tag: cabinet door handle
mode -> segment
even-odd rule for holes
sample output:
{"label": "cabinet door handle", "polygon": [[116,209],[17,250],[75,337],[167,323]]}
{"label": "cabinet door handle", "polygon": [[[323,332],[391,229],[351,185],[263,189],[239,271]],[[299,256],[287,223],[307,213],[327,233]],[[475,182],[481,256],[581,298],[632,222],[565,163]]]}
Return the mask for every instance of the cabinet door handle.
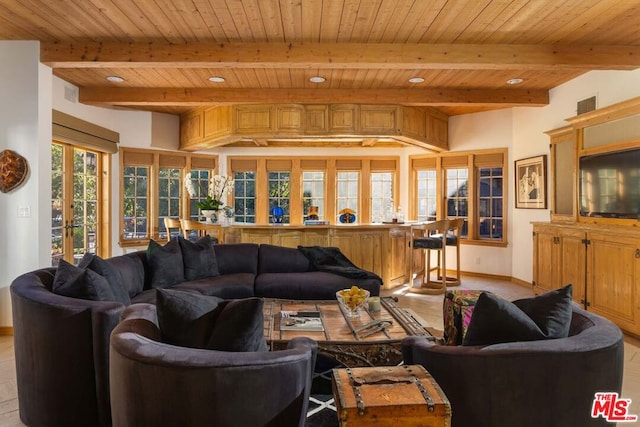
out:
{"label": "cabinet door handle", "polygon": [[635,254],[635,258],[640,258],[640,249],[636,249]]}

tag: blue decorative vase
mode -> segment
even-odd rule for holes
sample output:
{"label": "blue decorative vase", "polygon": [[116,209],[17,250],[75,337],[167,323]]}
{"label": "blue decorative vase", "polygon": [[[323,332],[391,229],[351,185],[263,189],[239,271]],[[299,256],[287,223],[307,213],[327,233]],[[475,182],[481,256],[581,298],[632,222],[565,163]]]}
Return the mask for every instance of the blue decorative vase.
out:
{"label": "blue decorative vase", "polygon": [[278,206],[276,206],[272,208],[271,212],[272,220],[274,224],[281,224],[283,220],[284,215],[284,211],[282,207]]}

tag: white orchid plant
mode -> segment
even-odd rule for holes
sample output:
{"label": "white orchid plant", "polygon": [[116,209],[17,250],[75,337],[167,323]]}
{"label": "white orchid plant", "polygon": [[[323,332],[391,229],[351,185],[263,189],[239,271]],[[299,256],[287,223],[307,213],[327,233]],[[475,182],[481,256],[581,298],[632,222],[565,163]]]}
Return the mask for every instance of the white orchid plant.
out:
{"label": "white orchid plant", "polygon": [[[207,197],[201,200],[197,203],[197,207],[201,210],[220,210],[224,205],[224,199],[233,189],[234,180],[230,176],[214,175],[209,182]],[[197,195],[189,172],[185,174],[185,186],[191,198],[193,198]]]}

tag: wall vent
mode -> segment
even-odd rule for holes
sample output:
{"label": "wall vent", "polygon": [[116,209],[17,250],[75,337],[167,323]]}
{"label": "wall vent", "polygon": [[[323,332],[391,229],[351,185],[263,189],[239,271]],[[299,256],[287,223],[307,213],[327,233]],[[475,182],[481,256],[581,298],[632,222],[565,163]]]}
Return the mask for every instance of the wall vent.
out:
{"label": "wall vent", "polygon": [[591,96],[593,97],[587,98],[585,99],[577,102],[577,113],[578,115],[586,113],[592,111],[596,109],[596,96]]}
{"label": "wall vent", "polygon": [[78,88],[74,86],[65,86],[64,89],[64,98],[69,101],[74,103],[78,102]]}

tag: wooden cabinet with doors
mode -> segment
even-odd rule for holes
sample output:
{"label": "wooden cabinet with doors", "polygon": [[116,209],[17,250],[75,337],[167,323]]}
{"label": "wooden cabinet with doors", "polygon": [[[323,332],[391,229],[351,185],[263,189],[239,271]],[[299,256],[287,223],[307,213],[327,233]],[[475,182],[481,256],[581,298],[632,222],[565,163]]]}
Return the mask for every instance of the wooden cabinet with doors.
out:
{"label": "wooden cabinet with doors", "polygon": [[640,230],[634,228],[577,224],[561,224],[535,223],[533,227],[534,231],[534,293],[540,294],[572,283],[574,292],[573,298],[588,310],[601,315],[613,321],[622,329],[635,335],[640,335]]}
{"label": "wooden cabinet with doors", "polygon": [[626,230],[622,232],[603,230],[587,232],[587,272],[586,276],[587,296],[587,309],[608,318],[625,330],[640,335],[640,233]]}
{"label": "wooden cabinet with doors", "polygon": [[400,227],[396,228],[392,228],[389,233],[390,241],[390,256],[388,262],[389,262],[390,280],[392,285],[400,285],[405,283],[408,279],[406,268],[409,257],[410,228],[406,227]]}
{"label": "wooden cabinet with doors", "polygon": [[543,225],[534,225],[534,264],[533,277],[534,293],[538,295],[564,286],[571,283],[573,287],[573,300],[585,306],[585,271],[586,251],[585,244],[586,234],[583,230],[545,224]]}
{"label": "wooden cabinet with doors", "polygon": [[[640,149],[640,96],[566,119],[569,125],[546,132],[550,139],[551,165],[550,169],[551,223],[534,223],[534,288],[537,294],[571,282],[580,288],[574,287],[574,299],[583,303],[586,309],[607,317],[629,333],[640,335],[640,231],[640,213],[638,209],[638,172],[640,168],[632,158],[632,153]],[[593,167],[590,161],[599,158],[603,159]],[[612,157],[625,160],[611,161]]]}

